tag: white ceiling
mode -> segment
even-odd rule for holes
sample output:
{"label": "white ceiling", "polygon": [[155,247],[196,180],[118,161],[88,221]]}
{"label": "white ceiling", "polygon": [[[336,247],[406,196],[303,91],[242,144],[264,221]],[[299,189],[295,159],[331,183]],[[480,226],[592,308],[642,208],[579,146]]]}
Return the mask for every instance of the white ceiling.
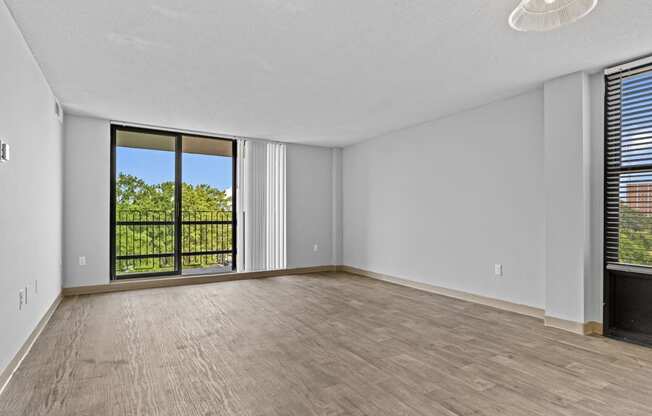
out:
{"label": "white ceiling", "polygon": [[78,0],[5,0],[57,95],[68,111],[118,120],[201,131],[324,145],[345,145],[389,131],[470,108],[541,85],[542,81],[579,70],[591,69],[652,52],[652,0],[602,0],[593,14],[573,25],[550,33],[521,33],[510,30],[506,19],[519,0],[122,0],[100,1]]}

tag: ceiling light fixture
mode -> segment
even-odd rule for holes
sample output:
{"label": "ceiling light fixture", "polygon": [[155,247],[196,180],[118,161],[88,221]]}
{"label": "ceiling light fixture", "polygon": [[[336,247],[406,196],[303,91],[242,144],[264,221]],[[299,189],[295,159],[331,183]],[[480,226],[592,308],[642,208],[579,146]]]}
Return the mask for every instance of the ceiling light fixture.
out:
{"label": "ceiling light fixture", "polygon": [[509,18],[509,23],[512,28],[518,31],[549,31],[574,22],[589,14],[596,6],[599,0],[522,0],[521,2],[511,14]]}

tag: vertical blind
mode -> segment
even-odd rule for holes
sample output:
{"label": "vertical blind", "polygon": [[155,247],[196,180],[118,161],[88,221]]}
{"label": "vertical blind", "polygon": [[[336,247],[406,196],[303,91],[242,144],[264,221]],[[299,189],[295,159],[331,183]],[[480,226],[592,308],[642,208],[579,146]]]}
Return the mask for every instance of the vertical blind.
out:
{"label": "vertical blind", "polygon": [[279,143],[270,143],[253,140],[239,140],[239,156],[238,176],[240,187],[237,194],[242,198],[238,203],[239,232],[237,246],[244,252],[237,257],[242,260],[238,264],[238,271],[252,271],[282,269],[286,266],[286,145]]}
{"label": "vertical blind", "polygon": [[277,143],[267,143],[267,162],[266,219],[267,232],[266,239],[266,266],[267,270],[281,269],[286,268],[286,152],[286,148],[285,144]]}
{"label": "vertical blind", "polygon": [[605,77],[606,92],[605,97],[605,259],[608,264],[623,264],[652,267],[652,63],[633,67],[629,66],[607,71]]}

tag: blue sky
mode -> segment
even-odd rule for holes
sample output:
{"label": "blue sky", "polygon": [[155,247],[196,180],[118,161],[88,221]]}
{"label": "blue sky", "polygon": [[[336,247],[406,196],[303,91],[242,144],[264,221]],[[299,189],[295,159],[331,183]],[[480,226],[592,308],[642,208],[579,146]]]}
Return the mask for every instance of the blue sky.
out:
{"label": "blue sky", "polygon": [[[116,168],[118,173],[124,173],[139,177],[149,184],[156,184],[168,181],[174,181],[174,153],[165,151],[137,149],[122,147],[116,147]],[[224,190],[232,186],[232,171],[231,158],[221,156],[189,154],[184,153],[182,161],[183,173],[183,181],[192,185],[205,184]]]}

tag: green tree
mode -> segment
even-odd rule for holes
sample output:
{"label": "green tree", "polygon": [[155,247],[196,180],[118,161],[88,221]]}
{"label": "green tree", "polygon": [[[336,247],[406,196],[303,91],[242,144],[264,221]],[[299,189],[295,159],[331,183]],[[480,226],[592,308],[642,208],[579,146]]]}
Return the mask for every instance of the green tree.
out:
{"label": "green tree", "polygon": [[652,266],[652,216],[644,212],[629,207],[625,202],[621,202],[620,207],[620,216],[619,221],[620,225],[619,234],[619,261],[623,263],[631,264]]}
{"label": "green tree", "polygon": [[[157,184],[149,184],[137,177],[121,173],[116,180],[116,219],[118,223],[116,234],[116,251],[118,256],[133,255],[144,256],[174,253],[174,233],[175,189],[174,182],[165,182]],[[226,192],[204,184],[196,185],[182,183],[182,253],[202,253],[220,251],[230,251],[232,246],[231,207],[231,198]],[[144,257],[118,261],[116,266],[118,273],[166,271],[174,269],[173,256],[164,257]],[[183,256],[183,264],[187,267],[202,267],[227,263],[231,260],[229,254],[211,254]]]}

